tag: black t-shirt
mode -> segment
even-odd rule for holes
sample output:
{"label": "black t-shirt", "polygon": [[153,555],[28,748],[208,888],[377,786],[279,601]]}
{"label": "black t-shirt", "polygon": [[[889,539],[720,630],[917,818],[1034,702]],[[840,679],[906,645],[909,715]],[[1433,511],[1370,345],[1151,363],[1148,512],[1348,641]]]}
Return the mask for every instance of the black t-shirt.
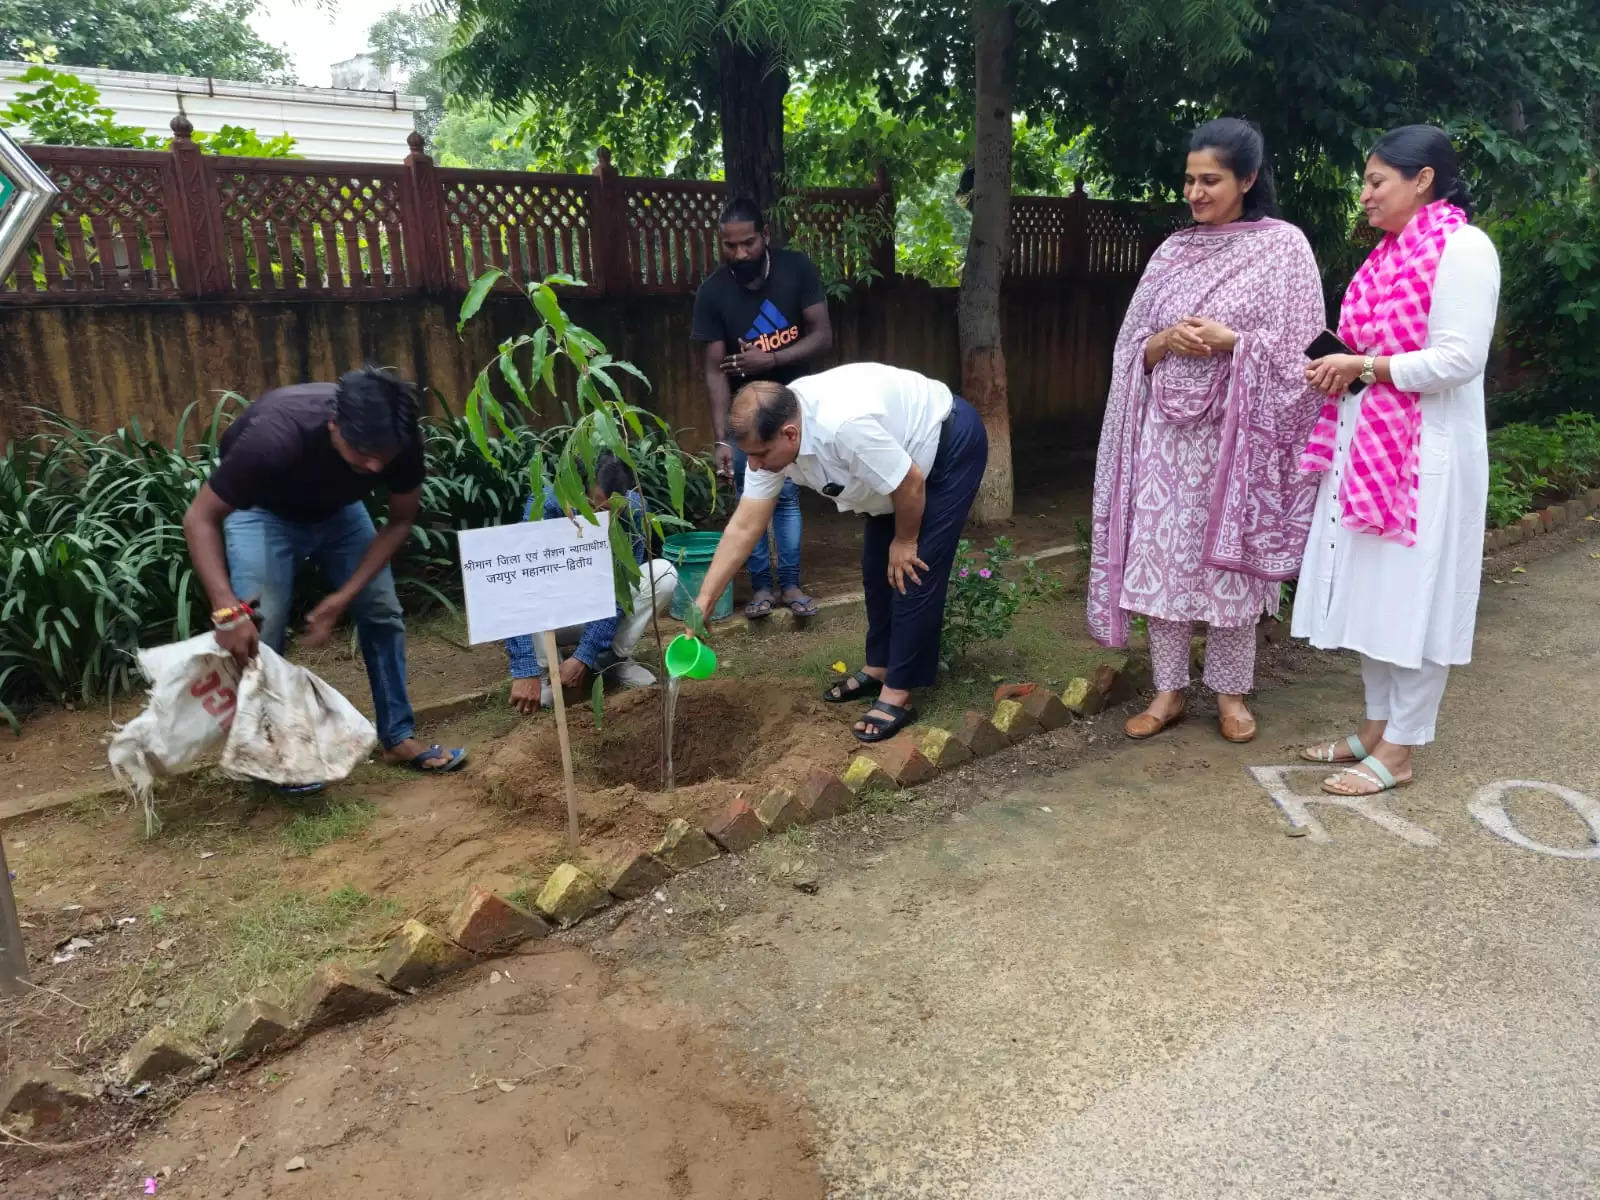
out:
{"label": "black t-shirt", "polygon": [[420,436],[377,474],[366,474],[353,469],[334,447],[328,427],[338,386],[331,383],[310,383],[268,391],[237,416],[220,441],[221,462],[208,481],[220,500],[236,509],[262,508],[289,519],[309,522],[325,519],[384,484],[392,494],[417,490],[425,476],[423,447]]}
{"label": "black t-shirt", "polygon": [[[726,266],[719,268],[701,284],[696,296],[691,337],[693,341],[705,343],[722,341],[730,353],[738,351],[741,339],[753,348],[772,351],[794,343],[802,336],[802,310],[825,301],[818,270],[806,255],[797,251],[771,249],[771,267],[760,289],[752,290],[739,284]],[[786,384],[813,371],[809,362],[787,361],[767,377]]]}

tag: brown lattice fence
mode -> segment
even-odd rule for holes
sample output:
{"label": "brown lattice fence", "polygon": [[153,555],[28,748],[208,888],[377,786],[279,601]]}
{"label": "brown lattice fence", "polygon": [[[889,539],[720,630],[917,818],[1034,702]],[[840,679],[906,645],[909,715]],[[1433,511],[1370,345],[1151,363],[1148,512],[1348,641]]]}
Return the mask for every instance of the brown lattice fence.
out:
{"label": "brown lattice fence", "polygon": [[[387,298],[462,292],[484,269],[499,267],[521,282],[559,272],[580,281],[575,290],[594,295],[691,293],[718,264],[717,218],[727,194],[719,182],[623,178],[602,148],[592,174],[567,175],[436,168],[413,133],[408,158],[394,165],[219,157],[202,154],[187,120],[179,116],[169,152],[31,146],[28,151],[62,189],[59,204],[35,237],[29,260],[0,285],[0,303],[62,303],[173,298]],[[1080,189],[1071,197],[1016,197],[1009,277],[1020,281],[1134,276],[1173,222],[1169,210],[1089,200]],[[873,188],[812,190],[786,201],[781,217],[792,243],[807,250],[832,279],[894,276],[893,198],[881,171]]]}

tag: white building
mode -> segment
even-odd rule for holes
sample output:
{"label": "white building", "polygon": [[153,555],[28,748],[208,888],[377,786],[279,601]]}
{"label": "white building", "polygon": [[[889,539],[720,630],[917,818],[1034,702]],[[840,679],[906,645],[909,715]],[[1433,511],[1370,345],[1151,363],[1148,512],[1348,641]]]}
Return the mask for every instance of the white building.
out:
{"label": "white building", "polygon": [[[76,67],[59,67],[100,90],[102,104],[112,109],[120,123],[141,127],[151,134],[170,138],[170,120],[182,110],[198,131],[213,132],[225,124],[251,128],[264,138],[286,133],[295,138],[295,153],[309,159],[397,163],[408,154],[406,138],[415,128],[415,113],[426,105],[422,98],[394,92],[241,83],[218,80]],[[16,80],[30,64],[0,61],[0,107],[32,87]]]}

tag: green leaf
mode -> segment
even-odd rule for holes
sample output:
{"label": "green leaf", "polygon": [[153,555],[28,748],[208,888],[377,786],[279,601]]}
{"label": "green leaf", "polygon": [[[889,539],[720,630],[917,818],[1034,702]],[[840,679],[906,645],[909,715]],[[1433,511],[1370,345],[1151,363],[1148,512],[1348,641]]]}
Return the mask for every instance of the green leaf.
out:
{"label": "green leaf", "polygon": [[498,268],[491,268],[473,281],[462,303],[458,320],[458,335],[463,331],[467,322],[478,313],[489,292],[506,276],[506,272]]}
{"label": "green leaf", "polygon": [[535,308],[550,329],[553,339],[564,344],[569,323],[559,304],[556,294],[547,286],[538,286],[531,291],[531,298]]}
{"label": "green leaf", "polygon": [[604,719],[604,681],[603,674],[596,672],[591,689],[590,704],[596,730],[599,731],[603,729]]}
{"label": "green leaf", "polygon": [[532,408],[530,400],[513,357],[510,353],[502,352],[498,359],[500,373],[517,398],[519,403],[525,408]]}
{"label": "green leaf", "polygon": [[671,503],[674,513],[679,516],[683,516],[686,479],[681,459],[674,449],[669,449],[666,456],[665,465]]}

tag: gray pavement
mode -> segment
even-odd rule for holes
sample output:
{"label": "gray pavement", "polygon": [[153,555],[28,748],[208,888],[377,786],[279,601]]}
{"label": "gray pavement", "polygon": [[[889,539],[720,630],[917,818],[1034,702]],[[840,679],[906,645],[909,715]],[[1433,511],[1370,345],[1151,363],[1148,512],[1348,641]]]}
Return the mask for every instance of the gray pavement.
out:
{"label": "gray pavement", "polygon": [[[677,881],[665,905],[639,913],[601,944],[649,991],[690,1004],[725,1024],[738,1045],[809,1101],[819,1120],[821,1165],[836,1197],[1363,1197],[1578,1197],[1600,1192],[1600,858],[1580,810],[1600,813],[1600,746],[1593,734],[1600,663],[1600,565],[1582,544],[1485,590],[1476,662],[1451,680],[1439,744],[1418,759],[1418,783],[1383,803],[1391,827],[1313,800],[1314,836],[1300,836],[1249,768],[1291,764],[1293,746],[1347,732],[1361,709],[1354,664],[1330,658],[1324,672],[1258,698],[1263,737],[1252,747],[1229,747],[1198,718],[1168,737],[1056,772],[1028,768],[1021,750],[942,785],[984,798],[884,846],[821,855],[817,895],[799,893],[758,856],[727,870],[731,892],[690,937],[664,907],[687,908],[694,879]],[[1505,779],[1558,784],[1568,797],[1520,787],[1491,788]],[[1286,785],[1312,798],[1317,773],[1288,772]]]}

